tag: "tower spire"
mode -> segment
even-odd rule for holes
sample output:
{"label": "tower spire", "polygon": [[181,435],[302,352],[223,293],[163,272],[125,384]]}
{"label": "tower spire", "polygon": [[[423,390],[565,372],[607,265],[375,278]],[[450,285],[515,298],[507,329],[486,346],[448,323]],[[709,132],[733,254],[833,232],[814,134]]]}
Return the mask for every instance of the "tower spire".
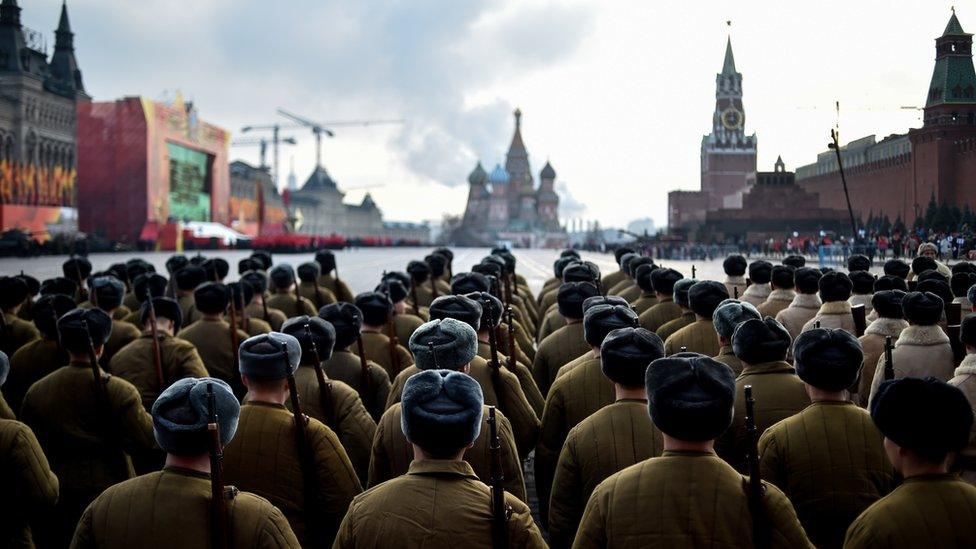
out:
{"label": "tower spire", "polygon": [[73,51],[73,33],[71,29],[66,6],[66,0],[63,0],[59,23],[55,33],[56,37],[55,49],[68,50]]}
{"label": "tower spire", "polygon": [[731,44],[731,38],[730,35],[727,39],[727,45],[721,74],[726,75],[736,74],[736,70],[733,52]]}

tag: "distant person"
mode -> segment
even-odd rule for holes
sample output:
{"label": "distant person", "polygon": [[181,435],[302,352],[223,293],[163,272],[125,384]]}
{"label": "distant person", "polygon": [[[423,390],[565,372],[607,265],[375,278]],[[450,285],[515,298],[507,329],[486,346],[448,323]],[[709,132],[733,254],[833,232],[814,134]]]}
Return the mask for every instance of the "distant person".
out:
{"label": "distant person", "polygon": [[772,289],[770,285],[773,265],[769,262],[764,260],[756,260],[749,264],[748,271],[749,277],[751,284],[740,295],[740,299],[757,307],[766,301]]}
{"label": "distant person", "polygon": [[797,294],[791,304],[776,315],[775,319],[785,327],[790,335],[791,339],[795,339],[802,331],[803,326],[818,313],[822,305],[821,298],[817,295],[819,291],[819,281],[823,275],[818,269],[803,267],[796,270],[794,274],[794,281]]}
{"label": "distant person", "polygon": [[714,356],[718,354],[720,349],[720,343],[713,324],[713,313],[720,303],[731,296],[726,292],[726,285],[713,281],[701,281],[694,284],[688,291],[689,308],[694,312],[697,320],[669,336],[665,341],[665,351],[668,356],[678,353],[683,347],[689,352],[694,352],[709,356]]}

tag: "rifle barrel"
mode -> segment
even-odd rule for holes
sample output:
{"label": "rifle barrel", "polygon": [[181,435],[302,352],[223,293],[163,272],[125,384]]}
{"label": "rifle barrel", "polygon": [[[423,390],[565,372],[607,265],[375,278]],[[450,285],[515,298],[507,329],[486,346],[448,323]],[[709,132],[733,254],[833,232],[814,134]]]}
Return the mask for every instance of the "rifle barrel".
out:
{"label": "rifle barrel", "polygon": [[226,549],[228,545],[226,502],[224,491],[222,471],[222,449],[219,426],[212,383],[207,383],[208,423],[207,427],[210,438],[210,444],[209,453],[211,469],[211,535],[213,548]]}
{"label": "rifle barrel", "polygon": [[756,547],[769,548],[769,541],[768,532],[765,526],[766,522],[765,509],[763,498],[764,489],[762,484],[758,452],[758,443],[759,433],[756,425],[755,406],[751,385],[745,385],[744,390],[746,409],[745,423],[748,440],[747,453],[749,476],[749,503],[753,524],[753,542]]}
{"label": "rifle barrel", "polygon": [[497,429],[496,407],[490,405],[488,418],[489,432],[490,469],[492,516],[492,525],[493,547],[498,548],[508,548],[507,514],[503,482],[504,482],[504,474],[502,469],[501,444]]}

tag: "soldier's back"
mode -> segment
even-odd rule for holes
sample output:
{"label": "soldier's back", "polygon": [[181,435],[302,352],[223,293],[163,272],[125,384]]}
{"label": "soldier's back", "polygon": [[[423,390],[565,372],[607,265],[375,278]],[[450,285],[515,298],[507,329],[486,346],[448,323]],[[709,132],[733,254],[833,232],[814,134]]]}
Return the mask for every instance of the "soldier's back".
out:
{"label": "soldier's back", "polygon": [[666,341],[672,335],[683,328],[695,322],[696,318],[695,314],[689,311],[674,319],[667,322],[655,331],[662,341]]}
{"label": "soldier's back", "polygon": [[126,380],[136,387],[140,394],[143,405],[147,411],[151,410],[152,405],[165,387],[177,380],[186,377],[207,377],[207,371],[195,346],[191,343],[182,339],[173,337],[164,332],[159,334],[160,354],[164,385],[160,386],[155,364],[155,353],[151,334],[146,332],[118,352],[111,361],[110,368],[114,375]]}
{"label": "soldier's back", "polygon": [[776,318],[778,313],[787,308],[792,302],[795,297],[795,293],[793,290],[775,289],[770,292],[766,300],[762,304],[757,305],[757,309],[764,319],[766,315]]}
{"label": "soldier's back", "polygon": [[720,343],[712,321],[708,319],[699,319],[670,335],[665,341],[665,352],[667,356],[678,353],[683,346],[689,352],[699,353],[707,356],[717,356],[720,350]]}
{"label": "soldier's back", "polygon": [[[392,348],[389,336],[381,333],[364,330],[361,334],[364,350],[368,359],[384,368],[391,380],[395,378],[403,369],[413,364],[412,355],[401,345]],[[354,345],[349,348],[353,353],[358,355],[358,347]]]}
{"label": "soldier's back", "polygon": [[35,339],[26,344],[10,357],[10,369],[7,380],[2,387],[3,394],[14,412],[19,412],[25,394],[32,384],[68,362],[69,358],[68,354],[61,349],[57,341],[46,339]]}
{"label": "soldier's back", "polygon": [[398,314],[394,316],[394,326],[398,341],[402,345],[408,344],[410,337],[416,329],[424,323],[423,319],[411,314],[406,313],[404,314]]}
{"label": "soldier's back", "polygon": [[273,331],[271,325],[266,321],[260,318],[252,318],[248,317],[244,323],[243,326],[244,331],[251,337],[258,335],[265,334]]}
{"label": "soldier's back", "polygon": [[559,329],[544,340],[539,346],[532,368],[533,376],[539,389],[543,395],[547,394],[560,368],[567,363],[592,349],[584,338],[582,322],[574,322]]}
{"label": "soldier's back", "polygon": [[293,293],[288,292],[284,293],[276,293],[266,299],[268,307],[279,310],[288,318],[305,315],[311,316],[315,316],[318,310],[313,303],[304,298],[299,301]]}
{"label": "soldier's back", "polygon": [[102,365],[109,365],[112,359],[120,350],[140,336],[140,330],[131,324],[123,321],[113,319],[111,333],[107,342],[105,343],[103,353],[99,360]]}
{"label": "soldier's back", "polygon": [[0,478],[4,487],[4,494],[0,501],[0,546],[7,548],[33,548],[31,521],[37,526],[43,525],[58,497],[58,479],[51,470],[36,438],[28,426],[18,421],[0,419]]}
{"label": "soldier's back", "polygon": [[[209,547],[211,538],[211,487],[209,475],[175,468],[167,468],[162,471],[144,475],[110,487],[87,508],[76,530],[72,548],[126,549],[132,547],[144,549],[183,547]],[[229,546],[243,548],[300,548],[299,543],[282,512],[264,498],[245,492],[235,492],[227,502]]]}
{"label": "soldier's back", "polygon": [[337,302],[335,295],[328,288],[324,288],[320,286],[317,287],[313,284],[309,282],[303,282],[299,284],[299,293],[304,299],[309,301],[317,310],[326,305]]}
{"label": "soldier's back", "polygon": [[29,342],[40,337],[40,333],[32,322],[27,321],[20,318],[15,315],[7,313],[1,313],[4,319],[5,327],[0,334],[0,351],[4,352],[8,357],[12,356],[16,351]]}
{"label": "soldier's back", "polygon": [[289,318],[281,311],[272,307],[268,306],[266,310],[262,305],[252,303],[247,306],[245,310],[249,317],[253,319],[259,319],[265,321],[274,332],[280,330],[281,325]]}
{"label": "soldier's back", "polygon": [[319,277],[318,282],[319,286],[330,290],[339,302],[345,302],[352,303],[354,300],[354,296],[345,281],[336,278],[329,274],[324,274]]}
{"label": "soldier's back", "polygon": [[891,336],[893,345],[898,338],[902,330],[908,326],[907,321],[900,319],[880,318],[869,324],[864,334],[859,339],[862,349],[865,367],[860,376],[857,394],[857,402],[866,408],[874,375],[873,367],[875,367],[884,353],[885,341],[886,336]]}
{"label": "soldier's back", "polygon": [[341,381],[353,389],[358,393],[363,404],[375,422],[381,417],[386,407],[391,391],[391,381],[385,370],[380,366],[367,360],[367,365],[369,372],[369,379],[365,379],[360,357],[345,349],[335,350],[332,356],[322,364],[328,378]]}
{"label": "soldier's back", "polygon": [[[178,333],[179,337],[195,346],[209,375],[222,380],[233,386],[239,385],[239,374],[235,359],[235,346],[232,338],[230,325],[224,321],[201,319],[182,330]],[[248,334],[238,329],[237,334],[237,346],[248,338]]]}
{"label": "soldier's back", "polygon": [[682,314],[681,307],[671,299],[665,299],[665,300],[657,302],[639,314],[639,320],[641,327],[653,332],[657,332],[660,327],[674,319],[679,318]]}

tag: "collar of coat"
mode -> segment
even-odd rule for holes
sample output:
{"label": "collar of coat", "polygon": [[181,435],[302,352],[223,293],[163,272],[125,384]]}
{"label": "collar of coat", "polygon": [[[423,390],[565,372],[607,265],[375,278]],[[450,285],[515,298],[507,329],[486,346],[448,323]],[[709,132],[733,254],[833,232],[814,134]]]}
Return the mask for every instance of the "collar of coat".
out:
{"label": "collar of coat", "polygon": [[792,302],[795,298],[797,294],[794,290],[786,289],[773,289],[769,294],[767,299],[770,300],[787,301]]}
{"label": "collar of coat", "polygon": [[797,293],[793,299],[792,303],[790,305],[791,308],[796,308],[815,309],[819,310],[822,304],[818,295],[814,294],[809,294]]}
{"label": "collar of coat", "polygon": [[423,460],[413,460],[409,466],[407,474],[411,475],[432,476],[453,476],[465,478],[478,479],[470,464],[462,460],[425,459]]}
{"label": "collar of coat", "polygon": [[760,297],[765,298],[769,296],[772,291],[771,287],[768,283],[766,284],[752,284],[747,288],[743,294],[743,296],[756,297]]}
{"label": "collar of coat", "polygon": [[914,325],[908,325],[901,333],[895,345],[897,348],[903,345],[918,346],[948,345],[950,341],[948,337],[942,329],[937,325],[926,326]]}
{"label": "collar of coat", "polygon": [[822,304],[817,315],[842,315],[851,313],[851,304],[846,301],[833,301],[831,302],[827,302]]}
{"label": "collar of coat", "polygon": [[865,334],[872,334],[882,336],[891,336],[896,338],[903,330],[909,326],[908,322],[902,319],[885,318],[881,317],[870,324],[865,331]]}
{"label": "collar of coat", "polygon": [[741,285],[745,285],[745,276],[727,276],[724,284]]}
{"label": "collar of coat", "polygon": [[967,375],[972,375],[976,374],[976,354],[967,354],[954,372],[954,376]]}
{"label": "collar of coat", "polygon": [[783,361],[775,361],[773,362],[762,363],[754,365],[750,365],[743,363],[743,370],[739,377],[740,379],[748,375],[757,375],[768,374],[785,373],[794,374],[795,372],[794,368],[787,362]]}
{"label": "collar of coat", "polygon": [[717,357],[728,356],[734,356],[733,348],[730,344],[721,346]]}

